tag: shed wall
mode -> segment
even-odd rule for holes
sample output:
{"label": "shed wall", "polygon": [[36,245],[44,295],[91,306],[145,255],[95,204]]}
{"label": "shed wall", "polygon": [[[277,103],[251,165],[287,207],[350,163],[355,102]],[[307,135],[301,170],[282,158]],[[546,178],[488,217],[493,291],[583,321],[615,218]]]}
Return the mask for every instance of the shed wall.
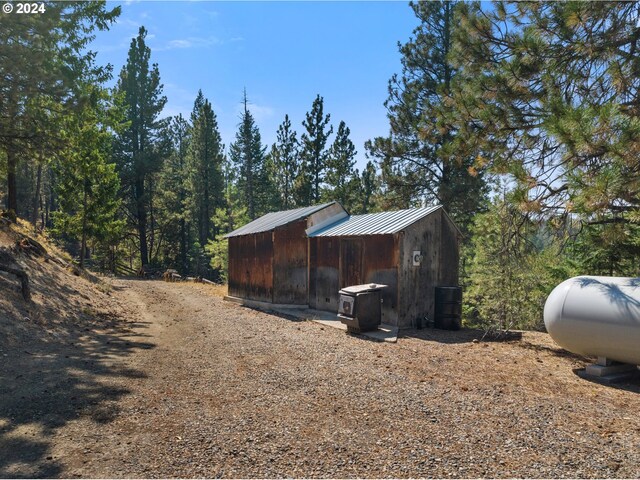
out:
{"label": "shed wall", "polygon": [[381,292],[382,304],[382,322],[386,324],[397,325],[398,319],[398,279],[399,245],[397,235],[374,235],[362,237],[364,241],[363,283],[375,283],[387,285]]}
{"label": "shed wall", "polygon": [[459,286],[459,255],[460,233],[449,217],[443,212],[440,213],[441,221],[441,246],[440,244],[441,257],[439,265],[440,270],[438,278],[438,286]]}
{"label": "shed wall", "polygon": [[339,289],[339,258],[340,242],[339,238],[325,237],[315,237],[309,239],[309,306],[314,309],[337,312],[338,308],[338,302],[337,293]]}
{"label": "shed wall", "polygon": [[273,302],[273,270],[272,266],[273,252],[273,244],[272,231],[229,238],[229,295],[238,297]]}
{"label": "shed wall", "polygon": [[304,219],[276,229],[273,233],[273,302],[285,304],[307,304],[307,287],[308,263],[307,238],[305,232],[307,225],[307,221]]}
{"label": "shed wall", "polygon": [[[312,308],[334,312],[338,310],[338,291],[346,286],[365,283],[376,283],[388,285],[382,292],[382,322],[404,328],[414,327],[416,319],[426,317],[434,319],[435,286],[453,286],[458,284],[459,246],[459,232],[443,210],[435,211],[396,234],[387,234],[333,237],[323,236],[308,238],[305,230],[344,210],[337,204],[312,215],[270,231],[229,238],[229,294],[237,297],[283,304],[308,304]],[[416,250],[421,252],[423,259],[419,266],[413,266],[413,254]]]}
{"label": "shed wall", "polygon": [[[400,255],[400,289],[399,310],[400,314],[398,326],[402,328],[410,328],[416,326],[416,320],[426,317],[433,320],[435,316],[435,286],[458,286],[459,253],[458,231],[443,210],[439,210],[412,225],[404,230],[402,237]],[[420,251],[423,256],[422,262],[417,266],[413,265],[413,251]]]}
{"label": "shed wall", "polygon": [[[399,274],[400,278],[398,327],[403,328],[410,328],[415,326],[416,319],[426,317],[433,318],[434,312],[434,286],[436,285],[439,272],[440,252],[440,218],[441,211],[437,211],[405,229],[401,237],[400,261]],[[413,265],[413,251],[420,251],[424,258],[418,267]]]}
{"label": "shed wall", "polygon": [[382,292],[382,323],[395,324],[397,320],[398,286],[397,264],[399,256],[397,239],[392,235],[372,235],[356,237],[316,237],[310,239],[309,248],[310,253],[309,306],[316,309],[334,312],[338,311],[338,291],[347,286],[366,283],[378,283],[388,285]]}

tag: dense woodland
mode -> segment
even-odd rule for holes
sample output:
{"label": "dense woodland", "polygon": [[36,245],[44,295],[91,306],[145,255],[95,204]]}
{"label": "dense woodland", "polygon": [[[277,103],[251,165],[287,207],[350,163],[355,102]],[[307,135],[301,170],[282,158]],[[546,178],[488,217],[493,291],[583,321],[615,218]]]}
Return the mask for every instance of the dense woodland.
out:
{"label": "dense woodland", "polygon": [[[0,15],[0,193],[7,218],[23,217],[77,254],[79,266],[120,273],[167,268],[224,281],[226,264],[226,233],[268,212],[338,200],[353,214],[440,203],[445,207],[464,233],[461,276],[465,292],[465,319],[468,324],[499,327],[540,328],[545,297],[558,282],[578,274],[640,276],[640,5],[635,2],[496,2],[492,4],[440,2],[411,3],[418,24],[407,43],[398,45],[403,69],[389,80],[387,100],[389,136],[370,139],[364,147],[369,163],[359,172],[348,125],[324,111],[322,91],[310,104],[302,125],[293,125],[285,115],[273,146],[264,145],[248,104],[251,92],[244,92],[243,110],[234,139],[221,139],[212,102],[199,92],[189,118],[162,116],[164,105],[161,65],[154,64],[143,27],[131,43],[126,63],[121,72],[96,64],[90,45],[95,29],[106,30],[121,12],[101,2],[47,2],[43,15]],[[104,86],[114,75],[118,80],[113,90]]]}

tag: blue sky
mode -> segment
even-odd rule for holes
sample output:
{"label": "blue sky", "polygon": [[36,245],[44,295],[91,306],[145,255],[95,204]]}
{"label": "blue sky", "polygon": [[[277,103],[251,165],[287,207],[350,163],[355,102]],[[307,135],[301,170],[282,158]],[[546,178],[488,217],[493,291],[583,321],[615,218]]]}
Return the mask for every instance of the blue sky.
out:
{"label": "blue sky", "polygon": [[108,2],[109,6],[122,5],[122,13],[116,24],[107,32],[99,32],[91,48],[98,52],[97,62],[113,64],[115,77],[125,63],[130,42],[142,24],[148,31],[147,44],[151,49],[152,61],[158,64],[168,102],[164,114],[171,115],[182,113],[186,118],[190,113],[199,88],[211,102],[217,115],[222,138],[227,147],[234,140],[239,120],[243,88],[247,89],[250,106],[261,132],[263,143],[270,146],[275,140],[278,127],[288,113],[299,136],[303,130],[301,123],[317,94],[324,96],[325,112],[330,113],[334,131],[343,119],[351,130],[351,137],[358,151],[358,167],[366,163],[364,141],[388,133],[388,121],[383,103],[387,97],[387,83],[392,74],[401,71],[397,42],[407,42],[418,21],[407,3],[391,1],[327,2],[292,2],[130,1],[126,2]]}

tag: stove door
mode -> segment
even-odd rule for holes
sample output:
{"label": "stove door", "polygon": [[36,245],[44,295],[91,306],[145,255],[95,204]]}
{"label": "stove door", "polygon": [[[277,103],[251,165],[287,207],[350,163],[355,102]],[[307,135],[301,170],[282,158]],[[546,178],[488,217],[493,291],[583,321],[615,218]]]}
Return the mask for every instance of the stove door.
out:
{"label": "stove door", "polygon": [[350,295],[340,294],[338,313],[342,315],[354,317],[355,315],[355,297]]}

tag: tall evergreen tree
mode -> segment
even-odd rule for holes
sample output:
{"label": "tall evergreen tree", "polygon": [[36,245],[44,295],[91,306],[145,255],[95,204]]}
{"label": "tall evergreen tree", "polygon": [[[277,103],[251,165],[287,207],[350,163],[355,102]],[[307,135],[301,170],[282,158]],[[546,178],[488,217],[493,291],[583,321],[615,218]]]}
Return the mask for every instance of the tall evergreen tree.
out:
{"label": "tall evergreen tree", "polygon": [[472,230],[473,236],[469,253],[468,279],[470,284],[466,290],[466,321],[489,330],[530,329],[541,329],[544,304],[552,289],[560,282],[577,273],[563,257],[557,238],[545,235],[540,225],[533,222],[517,207],[517,202],[510,198],[512,192],[507,192],[493,199],[487,211],[476,216]]}
{"label": "tall evergreen tree", "polygon": [[120,183],[114,164],[109,162],[112,139],[111,128],[118,122],[109,109],[107,92],[96,86],[85,86],[89,93],[90,101],[81,111],[72,116],[67,116],[64,128],[60,133],[67,141],[67,150],[55,164],[56,178],[56,188],[60,201],[60,210],[54,214],[55,230],[80,242],[79,267],[84,268],[88,242],[97,243],[115,239],[123,224],[117,217],[120,201],[118,194]]}
{"label": "tall evergreen tree", "polygon": [[159,177],[158,192],[158,209],[163,212],[162,218],[164,234],[166,239],[165,252],[163,257],[166,264],[178,269],[183,275],[189,272],[188,254],[190,241],[191,225],[190,213],[191,193],[189,182],[188,151],[191,131],[189,123],[180,114],[172,119],[167,129],[172,147],[171,152],[165,161]]}
{"label": "tall evergreen tree", "polygon": [[407,44],[399,45],[402,65],[402,73],[391,78],[388,89],[389,96],[386,102],[390,124],[390,137],[379,137],[365,144],[371,155],[379,160],[389,196],[398,208],[435,201],[442,204],[464,230],[480,207],[486,194],[482,168],[470,169],[473,164],[473,157],[462,157],[450,146],[458,132],[444,121],[447,101],[451,90],[451,85],[457,73],[448,59],[452,49],[452,36],[456,25],[454,15],[458,2],[441,0],[430,2],[411,2],[410,5],[420,22]]}
{"label": "tall evergreen tree", "polygon": [[128,126],[117,138],[115,150],[123,186],[129,200],[127,204],[132,222],[137,230],[141,263],[143,267],[149,263],[148,230],[148,221],[153,189],[148,189],[153,176],[161,167],[162,154],[159,141],[165,122],[158,118],[167,100],[162,94],[163,89],[157,64],[149,65],[151,52],[145,41],[147,30],[140,26],[139,34],[131,43],[126,64],[122,69],[116,89],[122,94]]}
{"label": "tall evergreen tree", "polygon": [[294,203],[294,183],[295,179],[298,174],[299,164],[298,158],[299,148],[299,143],[296,137],[296,132],[292,130],[290,121],[288,115],[285,115],[285,119],[278,129],[276,142],[272,147],[268,159],[269,171],[272,184],[275,186],[279,199],[277,207],[280,209],[289,209],[293,207]]}
{"label": "tall evergreen tree", "polygon": [[323,97],[318,94],[312,105],[311,111],[307,113],[305,119],[302,123],[306,129],[301,138],[301,151],[300,155],[302,166],[296,182],[296,189],[297,203],[302,206],[320,202],[321,192],[321,187],[325,179],[326,164],[328,155],[326,148],[327,141],[333,131],[332,125],[327,129],[330,119],[330,114],[324,115]]}
{"label": "tall evergreen tree", "polygon": [[532,217],[578,216],[586,226],[599,228],[587,229],[598,242],[612,240],[604,257],[613,258],[623,245],[626,253],[640,260],[640,248],[636,241],[640,218],[640,172],[638,160],[640,149],[640,65],[637,3],[617,2],[497,2],[490,11],[477,4],[462,4],[460,19],[462,28],[456,36],[452,56],[460,72],[453,89],[449,113],[460,133],[455,148],[476,159],[476,165],[510,177],[516,188],[514,201]]}
{"label": "tall evergreen tree", "polygon": [[212,223],[212,218],[217,208],[223,207],[223,177],[222,168],[224,156],[223,152],[224,148],[221,139],[215,114],[210,103],[200,90],[194,104],[194,108],[191,117],[191,139],[189,149],[189,158],[194,219],[197,227],[199,244],[203,246],[207,244],[208,240],[215,237],[216,232]]}
{"label": "tall evergreen tree", "polygon": [[245,90],[243,100],[243,111],[235,142],[230,145],[230,156],[231,160],[238,170],[237,186],[243,204],[246,208],[248,216],[252,220],[267,212],[270,208],[270,201],[273,190],[269,184],[269,178],[265,160],[265,153],[266,147],[262,146],[259,130],[248,108],[248,102]]}
{"label": "tall evergreen tree", "polygon": [[0,15],[0,93],[0,151],[6,160],[7,180],[7,209],[14,214],[18,210],[17,179],[17,169],[20,159],[28,156],[35,157],[45,148],[56,146],[57,152],[65,148],[59,144],[58,123],[50,121],[62,112],[68,112],[79,107],[77,100],[81,82],[90,78],[97,84],[110,78],[110,68],[97,67],[94,62],[95,54],[86,49],[96,29],[105,31],[120,13],[120,6],[107,11],[105,1],[82,1],[78,2],[46,2],[45,11],[29,15],[6,14]]}
{"label": "tall evergreen tree", "polygon": [[379,180],[375,166],[372,161],[368,161],[361,175],[360,180],[362,194],[355,206],[355,213],[368,213],[374,209],[374,200],[379,191]]}
{"label": "tall evergreen tree", "polygon": [[217,274],[219,280],[226,282],[228,270],[228,239],[224,235],[249,222],[250,219],[247,213],[247,209],[242,200],[241,195],[238,189],[237,172],[231,160],[225,157],[223,167],[224,189],[224,207],[216,209],[214,220],[219,232],[216,236],[214,240],[210,240],[205,248],[206,252],[210,258],[210,266]]}
{"label": "tall evergreen tree", "polygon": [[[325,200],[335,200],[340,201],[343,205],[348,207],[353,197],[352,180],[355,174],[354,168],[356,151],[353,143],[349,137],[350,130],[346,125],[344,121],[341,121],[338,128],[335,139],[329,150],[326,163],[326,173],[325,180],[327,186],[323,193]],[[355,178],[359,181],[357,174]]]}

